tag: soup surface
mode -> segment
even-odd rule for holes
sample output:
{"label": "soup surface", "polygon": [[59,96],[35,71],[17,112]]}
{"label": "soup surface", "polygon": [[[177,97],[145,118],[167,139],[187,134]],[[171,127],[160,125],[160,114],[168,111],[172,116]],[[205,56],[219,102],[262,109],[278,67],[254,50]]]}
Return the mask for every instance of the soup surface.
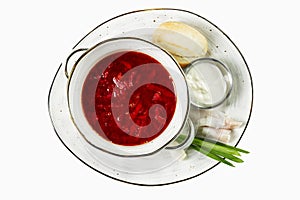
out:
{"label": "soup surface", "polygon": [[84,83],[81,96],[83,110],[87,120],[91,126],[100,136],[113,143],[120,145],[129,146],[140,145],[149,142],[160,135],[166,128],[169,124],[174,114],[176,106],[176,97],[173,80],[169,73],[162,64],[152,57],[144,53],[132,51],[123,51],[109,55],[97,62],[88,74]]}

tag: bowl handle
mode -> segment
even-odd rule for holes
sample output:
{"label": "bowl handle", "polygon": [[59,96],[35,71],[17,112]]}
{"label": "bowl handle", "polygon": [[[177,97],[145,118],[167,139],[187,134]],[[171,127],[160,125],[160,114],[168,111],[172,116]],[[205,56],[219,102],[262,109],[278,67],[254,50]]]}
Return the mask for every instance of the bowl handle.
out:
{"label": "bowl handle", "polygon": [[[74,50],[67,58],[65,64],[65,74],[68,79],[70,77],[70,73],[71,73],[74,67],[74,65],[83,54],[84,53],[89,49],[86,48],[79,48],[81,49]],[[80,52],[82,54],[77,54]],[[75,55],[76,53],[76,57]]]}
{"label": "bowl handle", "polygon": [[192,120],[188,118],[184,126],[187,126],[188,128],[187,132],[185,133],[181,132],[174,141],[176,141],[177,144],[169,144],[166,148],[166,149],[171,150],[180,150],[187,149],[192,143],[195,137],[195,129]]}

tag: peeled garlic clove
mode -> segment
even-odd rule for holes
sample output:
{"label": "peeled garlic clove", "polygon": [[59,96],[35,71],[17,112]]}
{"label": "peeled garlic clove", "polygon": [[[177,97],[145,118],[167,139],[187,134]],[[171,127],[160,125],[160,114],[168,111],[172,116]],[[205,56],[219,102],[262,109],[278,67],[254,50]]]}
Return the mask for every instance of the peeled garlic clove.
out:
{"label": "peeled garlic clove", "polygon": [[226,114],[223,112],[219,111],[215,111],[211,114],[216,118],[223,119],[223,122],[224,124],[222,128],[232,130],[238,128],[239,128],[244,124],[243,122],[230,117]]}
{"label": "peeled garlic clove", "polygon": [[230,141],[231,135],[231,130],[223,129],[218,129],[211,127],[199,127],[198,132],[199,135],[208,139],[210,139],[225,143],[228,143]]}
{"label": "peeled garlic clove", "polygon": [[201,117],[199,120],[199,124],[202,126],[204,126],[213,127],[217,129],[224,128],[225,126],[225,119],[224,117],[220,117],[216,115],[213,115],[216,113],[210,113],[209,111],[210,114],[202,116]]}
{"label": "peeled garlic clove", "polygon": [[153,42],[160,46],[172,54],[179,63],[180,65],[185,66],[192,60],[205,56],[208,48],[208,44],[207,40],[199,31],[192,27],[184,23],[180,22],[171,21],[169,22],[164,22],[154,31],[153,36]]}
{"label": "peeled garlic clove", "polygon": [[225,128],[230,129],[232,130],[236,128],[240,128],[243,124],[243,122],[235,120],[235,119],[230,118],[226,118],[225,121]]}
{"label": "peeled garlic clove", "polygon": [[239,128],[245,123],[243,122],[230,117],[226,114],[225,113],[220,111],[215,110],[211,112],[202,112],[200,120],[200,122],[202,125],[203,126],[209,126],[217,128],[221,128],[231,130],[238,128]]}

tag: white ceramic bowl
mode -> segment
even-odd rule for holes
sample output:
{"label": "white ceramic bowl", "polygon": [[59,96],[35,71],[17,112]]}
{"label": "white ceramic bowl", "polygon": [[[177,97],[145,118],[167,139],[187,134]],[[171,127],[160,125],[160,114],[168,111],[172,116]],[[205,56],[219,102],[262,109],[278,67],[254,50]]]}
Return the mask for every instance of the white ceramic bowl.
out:
{"label": "white ceramic bowl", "polygon": [[[185,78],[184,73],[173,58],[165,51],[159,47],[145,40],[131,37],[120,37],[106,40],[97,44],[93,47],[87,50],[76,62],[70,74],[68,88],[68,100],[69,108],[73,121],[80,133],[86,141],[89,144],[98,149],[111,154],[121,156],[145,156],[157,152],[166,146],[179,134],[185,123],[189,112],[189,96],[187,84]],[[90,71],[98,61],[114,53],[122,51],[130,51],[141,52],[151,56],[164,66],[170,75],[172,77],[175,91],[176,101],[176,106],[174,114],[169,124],[161,134],[149,142],[140,145],[130,146],[119,145],[113,143],[106,138],[101,137],[90,125],[85,116],[82,106],[82,89],[87,76]],[[155,80],[155,84],[159,84],[160,80]],[[91,88],[91,90],[96,90],[96,88]],[[101,129],[100,124],[99,127]]]}

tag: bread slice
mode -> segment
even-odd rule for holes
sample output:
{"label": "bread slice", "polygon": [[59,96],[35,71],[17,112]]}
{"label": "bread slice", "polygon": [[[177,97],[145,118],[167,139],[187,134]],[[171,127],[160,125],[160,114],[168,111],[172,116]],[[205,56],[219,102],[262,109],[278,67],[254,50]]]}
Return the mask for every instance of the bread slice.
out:
{"label": "bread slice", "polygon": [[193,60],[205,56],[207,52],[208,46],[207,39],[196,29],[182,22],[169,21],[161,24],[159,26],[154,32],[153,37],[153,42],[161,47],[173,55],[174,57],[183,67]]}

